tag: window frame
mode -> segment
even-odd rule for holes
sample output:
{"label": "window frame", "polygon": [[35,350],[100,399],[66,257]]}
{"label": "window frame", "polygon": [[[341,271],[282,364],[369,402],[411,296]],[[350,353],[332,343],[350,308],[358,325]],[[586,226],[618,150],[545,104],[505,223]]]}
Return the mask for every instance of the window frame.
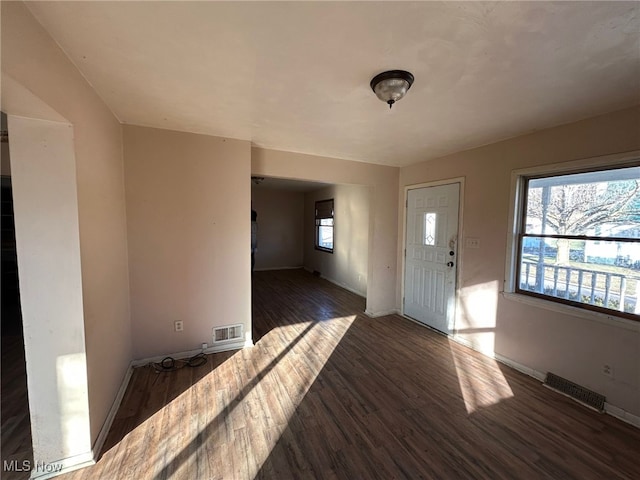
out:
{"label": "window frame", "polygon": [[[315,201],[314,208],[315,206],[314,214],[315,222],[315,235],[314,248],[319,251],[333,254],[335,247],[335,205],[334,198]],[[330,227],[332,230],[332,249],[319,244],[320,234],[320,227]],[[330,218],[332,221],[332,226],[321,225],[321,220],[325,220]],[[326,215],[327,207],[324,207],[323,204],[330,204],[330,210],[331,212],[330,216]]]}
{"label": "window frame", "polygon": [[[635,327],[640,325],[640,315],[578,302],[521,289],[519,285],[521,262],[522,241],[524,237],[563,238],[585,240],[603,240],[604,237],[578,236],[546,234],[544,235],[526,234],[526,213],[528,181],[532,179],[632,167],[640,165],[640,150],[557,164],[546,165],[512,171],[507,246],[507,256],[505,268],[504,294],[506,298],[590,319],[620,320]],[[607,237],[606,241],[618,241],[619,237]],[[622,241],[630,241],[625,237]]]}

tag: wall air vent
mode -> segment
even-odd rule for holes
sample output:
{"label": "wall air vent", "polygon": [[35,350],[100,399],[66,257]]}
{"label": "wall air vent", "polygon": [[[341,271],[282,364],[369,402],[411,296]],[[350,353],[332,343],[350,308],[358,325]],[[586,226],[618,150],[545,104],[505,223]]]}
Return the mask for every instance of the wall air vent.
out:
{"label": "wall air vent", "polygon": [[213,331],[213,342],[216,343],[224,342],[243,338],[243,324],[238,324],[236,325],[227,326],[219,327],[215,327]]}
{"label": "wall air vent", "polygon": [[566,395],[576,400],[585,405],[595,409],[603,413],[606,399],[604,395],[599,394],[552,373],[548,372],[545,379],[544,385],[550,388]]}

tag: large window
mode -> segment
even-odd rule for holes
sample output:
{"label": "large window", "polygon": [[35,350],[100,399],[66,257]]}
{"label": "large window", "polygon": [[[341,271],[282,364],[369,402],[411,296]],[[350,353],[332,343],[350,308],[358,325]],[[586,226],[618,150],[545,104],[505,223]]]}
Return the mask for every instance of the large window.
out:
{"label": "large window", "polygon": [[315,249],[333,253],[334,243],[334,202],[333,198],[328,200],[318,201],[315,204],[315,228],[316,232],[315,239]]}
{"label": "large window", "polygon": [[523,197],[519,213],[518,238],[518,254],[515,290],[520,293],[594,310],[611,313],[638,320],[640,312],[640,204],[640,166],[548,176],[522,177]]}

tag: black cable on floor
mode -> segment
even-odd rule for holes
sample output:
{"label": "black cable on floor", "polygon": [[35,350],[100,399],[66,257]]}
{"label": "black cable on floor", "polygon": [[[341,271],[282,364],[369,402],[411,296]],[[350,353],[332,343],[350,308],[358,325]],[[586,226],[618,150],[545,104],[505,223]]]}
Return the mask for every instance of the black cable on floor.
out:
{"label": "black cable on floor", "polygon": [[200,353],[185,360],[181,359],[177,360],[170,356],[166,357],[160,362],[153,362],[148,365],[153,367],[156,373],[169,372],[183,368],[187,366],[192,368],[201,366],[207,363],[207,358],[204,353]]}

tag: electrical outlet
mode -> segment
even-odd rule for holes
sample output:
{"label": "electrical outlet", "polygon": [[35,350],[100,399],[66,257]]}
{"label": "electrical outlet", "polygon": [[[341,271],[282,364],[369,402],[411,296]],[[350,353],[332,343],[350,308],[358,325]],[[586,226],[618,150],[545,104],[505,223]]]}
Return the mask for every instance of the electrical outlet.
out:
{"label": "electrical outlet", "polygon": [[202,345],[201,346],[203,351],[207,349],[208,348],[208,344],[206,343],[202,343]]}
{"label": "electrical outlet", "polygon": [[606,376],[613,378],[614,376],[614,371],[613,366],[608,364],[604,364],[602,367],[602,373]]}
{"label": "electrical outlet", "polygon": [[183,321],[175,321],[174,324],[174,331],[177,332],[182,332],[183,330]]}
{"label": "electrical outlet", "polygon": [[465,241],[465,245],[467,248],[471,248],[476,249],[480,248],[480,239],[476,237],[467,237]]}

